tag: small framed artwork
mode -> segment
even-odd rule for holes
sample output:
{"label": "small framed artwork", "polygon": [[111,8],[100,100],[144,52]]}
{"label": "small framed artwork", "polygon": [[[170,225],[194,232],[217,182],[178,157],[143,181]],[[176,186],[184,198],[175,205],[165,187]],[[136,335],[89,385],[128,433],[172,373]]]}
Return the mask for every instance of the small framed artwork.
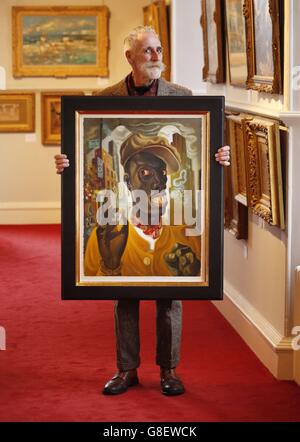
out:
{"label": "small framed artwork", "polygon": [[243,13],[243,8],[244,0],[226,0],[225,4],[226,18],[226,23],[228,54],[229,80],[232,85],[246,87],[247,75],[247,62],[246,39],[246,34],[245,19]]}
{"label": "small framed artwork", "polygon": [[169,6],[167,5],[165,0],[160,0],[151,3],[151,4],[143,8],[144,24],[146,26],[152,26],[160,37],[163,50],[163,61],[166,67],[162,75],[167,81],[170,81],[171,73],[170,37],[169,26]]}
{"label": "small framed artwork", "polygon": [[0,132],[35,132],[35,94],[33,93],[14,91],[0,92]]}
{"label": "small framed artwork", "polygon": [[283,229],[285,228],[284,211],[282,170],[281,161],[280,142],[279,123],[273,121],[255,117],[251,121],[243,120],[243,128],[246,146],[247,178],[247,187],[249,190],[249,204],[253,212],[271,225],[277,226]]}
{"label": "small framed artwork", "polygon": [[247,53],[248,73],[247,88],[274,94],[282,94],[282,88],[281,48],[280,33],[280,4],[279,0],[245,0],[244,9],[244,13],[246,21]]}
{"label": "small framed artwork", "polygon": [[85,95],[82,91],[50,91],[48,92],[41,92],[41,109],[42,125],[41,123],[42,131],[42,145],[61,145],[61,95]]}
{"label": "small framed artwork", "polygon": [[213,83],[221,83],[225,82],[225,50],[224,37],[223,14],[223,2],[220,0],[202,0],[202,9],[201,20],[200,20],[203,32],[204,61],[203,74],[203,80],[212,82]]}
{"label": "small framed artwork", "polygon": [[[248,237],[248,208],[244,205],[239,202],[235,197],[234,190],[234,183],[232,171],[232,166],[230,167],[226,167],[224,171],[224,225],[225,229],[229,231],[237,240],[246,240]],[[226,117],[226,142],[228,145],[230,141],[229,134],[230,129],[229,126],[229,121]]]}
{"label": "small framed artwork", "polygon": [[109,11],[106,6],[82,7],[53,6],[45,7],[28,7],[12,7],[13,49],[13,73],[14,77],[37,76],[53,76],[57,77],[76,76],[108,76],[108,27]]}
{"label": "small framed artwork", "polygon": [[144,299],[223,299],[223,169],[215,160],[214,154],[223,143],[224,97],[110,97],[106,96],[76,97],[63,96],[62,101],[62,152],[68,155],[71,166],[63,173],[62,211],[62,299],[118,299],[126,297]]}
{"label": "small framed artwork", "polygon": [[236,115],[228,115],[226,116],[228,123],[228,131],[229,141],[228,143],[231,147],[231,152],[232,160],[231,171],[232,175],[233,187],[234,198],[240,203],[245,206],[248,206],[248,195],[246,175],[246,170],[245,147],[243,127],[242,123],[245,118],[250,117],[245,114],[240,114]]}

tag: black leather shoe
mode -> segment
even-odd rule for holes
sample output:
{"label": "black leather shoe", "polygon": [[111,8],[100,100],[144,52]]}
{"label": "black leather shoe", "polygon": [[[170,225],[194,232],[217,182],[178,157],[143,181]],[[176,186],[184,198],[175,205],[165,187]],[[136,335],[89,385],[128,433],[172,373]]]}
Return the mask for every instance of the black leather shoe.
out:
{"label": "black leather shoe", "polygon": [[106,383],[103,389],[102,393],[105,395],[115,395],[123,393],[127,391],[128,387],[130,387],[138,384],[139,382],[137,375],[137,369],[133,369],[131,370],[118,372],[113,378]]}
{"label": "black leather shoe", "polygon": [[186,391],[182,382],[176,375],[175,369],[165,369],[161,368],[160,374],[161,378],[161,390],[162,394],[172,396],[183,394]]}

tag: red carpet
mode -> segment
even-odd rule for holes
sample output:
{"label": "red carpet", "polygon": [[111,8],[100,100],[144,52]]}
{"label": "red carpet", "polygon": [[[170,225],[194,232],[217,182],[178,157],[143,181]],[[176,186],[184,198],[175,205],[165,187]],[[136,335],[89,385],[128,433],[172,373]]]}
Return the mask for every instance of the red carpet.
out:
{"label": "red carpet", "polygon": [[295,383],[276,381],[213,306],[210,302],[185,301],[184,306],[184,325],[182,359],[178,372],[186,384],[186,395],[171,398],[162,396],[159,391],[158,367],[154,364],[155,340],[155,302],[145,301],[141,303],[142,364],[139,371],[141,385],[132,388],[125,394],[114,398],[101,395],[101,387],[115,371],[115,363],[113,325],[113,301],[60,301],[60,226],[0,226],[1,283],[0,326],[5,327],[7,336],[6,351],[0,351],[0,421],[232,421],[300,421],[300,389]]}

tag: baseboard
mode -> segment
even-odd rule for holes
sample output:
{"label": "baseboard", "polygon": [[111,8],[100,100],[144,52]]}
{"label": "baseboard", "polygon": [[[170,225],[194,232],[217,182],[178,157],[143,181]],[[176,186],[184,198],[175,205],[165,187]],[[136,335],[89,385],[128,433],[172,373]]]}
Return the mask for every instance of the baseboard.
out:
{"label": "baseboard", "polygon": [[59,202],[0,202],[0,225],[21,224],[55,224],[61,222],[61,210]]}
{"label": "baseboard", "polygon": [[274,377],[280,380],[294,380],[294,353],[291,342],[292,338],[280,335],[264,317],[255,309],[229,285],[225,283],[224,300],[221,302],[214,302],[214,304],[219,311],[233,327],[265,366],[267,367]]}

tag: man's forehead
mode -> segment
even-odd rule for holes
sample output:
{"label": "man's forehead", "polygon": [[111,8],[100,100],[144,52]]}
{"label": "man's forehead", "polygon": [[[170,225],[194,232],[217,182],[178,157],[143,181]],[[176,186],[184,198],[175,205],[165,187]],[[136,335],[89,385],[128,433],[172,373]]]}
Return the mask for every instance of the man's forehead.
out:
{"label": "man's forehead", "polygon": [[143,33],[138,36],[137,43],[139,46],[146,47],[154,47],[161,46],[161,42],[160,41],[155,34],[147,32]]}

